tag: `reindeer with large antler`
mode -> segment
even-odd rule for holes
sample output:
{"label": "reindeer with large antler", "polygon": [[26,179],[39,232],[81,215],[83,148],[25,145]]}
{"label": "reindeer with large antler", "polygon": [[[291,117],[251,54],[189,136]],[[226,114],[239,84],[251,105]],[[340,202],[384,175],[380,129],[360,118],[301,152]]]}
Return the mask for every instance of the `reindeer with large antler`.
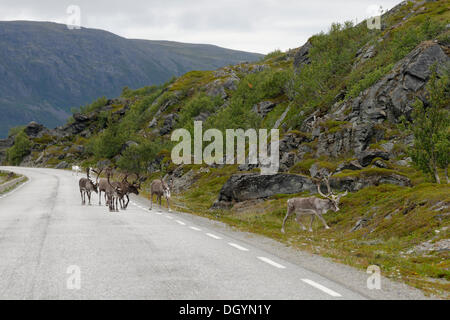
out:
{"label": "reindeer with large antler", "polygon": [[311,215],[311,220],[309,230],[312,233],[312,227],[315,217],[318,217],[324,225],[326,229],[330,229],[322,215],[331,210],[335,212],[339,211],[339,205],[340,199],[348,194],[348,192],[338,195],[334,194],[330,186],[329,179],[331,175],[322,176],[322,180],[326,183],[328,194],[323,194],[321,190],[320,181],[317,184],[318,193],[326,199],[317,198],[319,197],[297,198],[289,199],[287,202],[287,213],[283,221],[281,232],[285,233],[284,227],[287,219],[296,212],[296,220],[303,230],[307,230],[303,224],[300,219],[303,215]]}
{"label": "reindeer with large antler", "polygon": [[131,184],[128,180],[128,177],[131,175],[127,172],[125,172],[125,175],[121,182],[117,183],[115,183],[119,188],[120,192],[119,193],[119,200],[121,208],[122,209],[126,210],[128,206],[130,200],[129,198],[129,194],[132,194],[139,195],[139,189],[141,188],[141,184],[147,179],[145,177],[141,177],[138,173],[135,173],[136,178]]}

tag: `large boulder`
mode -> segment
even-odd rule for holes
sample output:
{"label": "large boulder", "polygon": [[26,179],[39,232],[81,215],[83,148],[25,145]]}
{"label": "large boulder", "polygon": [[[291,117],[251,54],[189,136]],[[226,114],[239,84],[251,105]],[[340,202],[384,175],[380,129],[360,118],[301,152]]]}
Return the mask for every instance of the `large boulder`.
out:
{"label": "large boulder", "polygon": [[430,68],[436,63],[439,72],[450,59],[443,49],[438,43],[428,41],[421,44],[403,59],[394,66],[392,72],[384,77],[372,86],[360,94],[352,103],[352,112],[348,117],[352,122],[357,121],[383,122],[386,119],[394,123],[398,122],[400,116],[405,115],[408,120],[411,120],[412,106],[417,97],[426,100],[425,87],[431,73]]}
{"label": "large boulder", "polygon": [[277,194],[296,194],[304,191],[315,192],[316,186],[310,178],[303,176],[288,174],[265,175],[261,175],[257,173],[244,173],[232,175],[222,188],[214,207],[218,208],[231,205],[236,202],[240,202],[250,200],[267,198]]}

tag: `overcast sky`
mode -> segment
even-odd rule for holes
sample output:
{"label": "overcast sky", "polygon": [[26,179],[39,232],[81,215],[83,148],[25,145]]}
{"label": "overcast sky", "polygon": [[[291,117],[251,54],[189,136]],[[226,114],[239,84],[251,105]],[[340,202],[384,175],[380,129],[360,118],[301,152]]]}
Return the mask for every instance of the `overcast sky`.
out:
{"label": "overcast sky", "polygon": [[159,1],[153,0],[129,0],[125,1],[103,0],[94,1],[90,0],[0,0],[0,20],[24,20],[47,21],[66,23],[68,18],[67,9],[70,5],[78,5],[81,11],[81,25],[85,27],[103,29],[128,38],[159,40],[168,40],[195,43],[207,43],[235,49],[263,53],[267,53],[277,49],[284,50],[300,46],[312,35],[321,31],[327,31],[332,22],[343,22],[347,20],[360,21],[368,17],[370,12],[381,6],[385,9],[390,9],[401,0],[350,0],[346,1],[326,0],[168,0]]}

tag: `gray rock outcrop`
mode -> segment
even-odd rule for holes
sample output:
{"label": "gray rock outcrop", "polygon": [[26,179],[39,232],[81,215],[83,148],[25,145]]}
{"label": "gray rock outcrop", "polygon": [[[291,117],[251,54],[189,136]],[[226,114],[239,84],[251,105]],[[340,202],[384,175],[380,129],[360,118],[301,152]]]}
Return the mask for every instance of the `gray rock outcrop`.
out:
{"label": "gray rock outcrop", "polygon": [[257,173],[244,173],[232,175],[230,178],[224,185],[220,191],[218,199],[213,207],[219,208],[228,206],[236,202],[240,202],[250,200],[267,198],[277,194],[293,194],[305,191],[314,192],[316,187],[316,186],[310,178],[303,176],[288,174],[265,175],[261,175]]}

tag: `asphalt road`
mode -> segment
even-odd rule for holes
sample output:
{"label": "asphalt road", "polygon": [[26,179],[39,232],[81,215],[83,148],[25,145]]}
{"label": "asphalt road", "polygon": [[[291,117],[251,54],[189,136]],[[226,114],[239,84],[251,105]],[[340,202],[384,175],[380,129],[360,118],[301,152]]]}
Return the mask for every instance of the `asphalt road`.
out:
{"label": "asphalt road", "polygon": [[187,214],[153,210],[149,212],[147,200],[136,196],[127,210],[112,214],[103,206],[98,206],[98,196],[94,194],[92,206],[82,206],[78,189],[78,178],[68,171],[47,169],[11,168],[1,167],[26,175],[31,180],[14,191],[0,198],[0,299],[372,299],[419,299],[424,297],[419,291],[383,278],[381,290],[367,290],[366,281],[369,275],[361,271],[332,262],[324,258],[294,250],[269,239],[235,231],[219,223]]}

